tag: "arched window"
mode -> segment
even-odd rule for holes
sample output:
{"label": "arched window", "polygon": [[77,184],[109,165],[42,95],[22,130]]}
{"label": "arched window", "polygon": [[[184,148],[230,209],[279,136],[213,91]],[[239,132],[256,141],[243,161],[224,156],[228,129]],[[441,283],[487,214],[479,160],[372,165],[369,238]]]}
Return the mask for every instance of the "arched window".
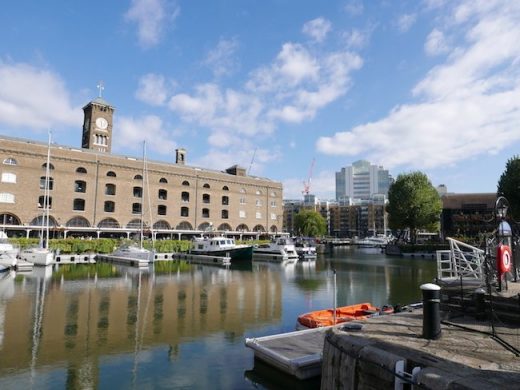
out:
{"label": "arched window", "polygon": [[[137,229],[141,227],[141,219],[132,219],[126,226],[126,228],[135,229]],[[146,226],[144,223],[143,226]]]}
{"label": "arched window", "polygon": [[224,191],[229,191],[229,190],[228,186],[223,186],[222,189]]}
{"label": "arched window", "polygon": [[141,203],[133,203],[132,206],[132,214],[141,214],[142,208],[142,207]]}
{"label": "arched window", "polygon": [[86,192],[86,188],[87,184],[85,181],[80,180],[76,180],[75,183],[75,192],[85,193]]}
{"label": "arched window", "polygon": [[86,218],[77,216],[70,219],[66,224],[67,227],[90,227],[90,225],[87,219]]}
{"label": "arched window", "polygon": [[83,167],[79,167],[76,169],[76,173],[81,174],[86,174],[87,172],[87,170]]}
{"label": "arched window", "polygon": [[[16,216],[9,214],[5,213],[7,214],[0,214],[0,223],[4,225],[21,225],[20,221]],[[1,198],[1,193],[0,196]]]}
{"label": "arched window", "polygon": [[159,183],[168,183],[167,179],[165,178],[161,178],[159,181]]}
{"label": "arched window", "polygon": [[106,175],[108,177],[116,177],[116,173],[112,171],[108,171]]}
{"label": "arched window", "polygon": [[109,183],[105,185],[105,195],[116,195],[116,185]]}
{"label": "arched window", "polygon": [[48,197],[48,202],[46,202],[45,196],[39,196],[38,201],[38,207],[41,208],[45,208],[45,206],[48,206],[49,209],[52,208],[52,197]]}
{"label": "arched window", "polygon": [[[46,178],[45,176],[41,176],[40,179],[40,189],[44,190],[46,187]],[[53,190],[53,178],[51,177],[49,177],[47,183],[47,189],[49,190]]]}
{"label": "arched window", "polygon": [[165,205],[159,205],[157,211],[158,215],[166,215],[167,213],[167,206]]}
{"label": "arched window", "polygon": [[186,221],[182,221],[184,222],[179,223],[176,228],[178,230],[193,230],[193,229],[192,225],[188,222]]}
{"label": "arched window", "polygon": [[115,212],[115,202],[111,201],[105,201],[104,204],[104,212],[112,213]]}
{"label": "arched window", "polygon": [[210,195],[208,194],[203,194],[202,197],[202,202],[208,204],[210,203]]}
{"label": "arched window", "polygon": [[265,232],[265,230],[263,226],[261,225],[256,225],[253,229],[254,232]]}
{"label": "arched window", "polygon": [[13,158],[7,158],[3,160],[3,164],[8,165],[17,165],[17,161]]}
{"label": "arched window", "polygon": [[224,219],[228,219],[229,217],[229,211],[227,210],[222,210],[221,213],[221,218]]}
{"label": "arched window", "polygon": [[210,212],[208,208],[203,208],[202,211],[202,217],[205,218],[209,218],[210,216]]}
{"label": "arched window", "polygon": [[198,226],[198,230],[208,231],[212,230],[212,226],[211,224],[207,222],[203,222]]}
{"label": "arched window", "polygon": [[120,228],[120,224],[115,219],[111,218],[106,218],[99,222],[98,227],[103,228]]}
{"label": "arched window", "polygon": [[203,188],[205,188],[209,189],[210,187],[211,186],[207,183],[206,182],[203,186]]}
{"label": "arched window", "polygon": [[163,189],[159,189],[158,192],[158,198],[161,200],[167,200],[167,190]]}
{"label": "arched window", "polygon": [[222,196],[222,205],[229,205],[229,197],[227,196]]}
{"label": "arched window", "polygon": [[187,207],[181,207],[181,217],[188,217],[189,215],[189,208]]}
{"label": "arched window", "polygon": [[241,224],[239,225],[238,225],[236,230],[238,231],[247,232],[249,231],[249,229],[247,225],[245,224]]}
{"label": "arched window", "polygon": [[190,186],[190,183],[187,181],[183,181],[182,184],[184,186]]}
{"label": "arched window", "polygon": [[270,232],[274,233],[278,232],[278,229],[276,225],[272,225],[270,228]]}
{"label": "arched window", "polygon": [[154,229],[170,230],[170,228],[171,228],[169,223],[163,220],[161,220],[154,223],[153,228]]}
{"label": "arched window", "polygon": [[143,175],[138,174],[134,176],[134,180],[141,180],[143,179],[142,176]]}
{"label": "arched window", "polygon": [[190,194],[187,192],[182,192],[181,194],[181,198],[182,202],[189,202]]}
{"label": "arched window", "polygon": [[245,188],[241,188],[240,191],[240,193],[246,193],[246,192]]}
{"label": "arched window", "polygon": [[[49,170],[53,170],[55,169],[53,164],[51,162],[49,165]],[[42,164],[42,169],[45,170],[46,170],[47,166],[47,163],[43,163],[45,164]]]}
{"label": "arched window", "polygon": [[262,195],[262,191],[261,190],[257,190],[256,193],[256,195]]}
{"label": "arched window", "polygon": [[142,198],[142,187],[136,187],[138,186],[134,187],[133,188],[133,196],[137,198]]}
{"label": "arched window", "polygon": [[84,211],[85,209],[85,201],[86,200],[77,198],[73,200],[73,210],[76,211]]}
{"label": "arched window", "polygon": [[232,229],[230,225],[226,223],[222,223],[221,226],[220,224],[217,230],[222,231],[231,231]]}

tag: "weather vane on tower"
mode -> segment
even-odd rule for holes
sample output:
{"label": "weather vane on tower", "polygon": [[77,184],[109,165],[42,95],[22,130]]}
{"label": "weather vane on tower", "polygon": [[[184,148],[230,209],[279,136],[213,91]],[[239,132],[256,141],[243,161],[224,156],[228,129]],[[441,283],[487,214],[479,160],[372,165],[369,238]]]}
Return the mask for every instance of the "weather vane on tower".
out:
{"label": "weather vane on tower", "polygon": [[97,87],[99,91],[99,96],[97,97],[101,98],[102,97],[102,93],[104,89],[104,83],[101,79],[98,83]]}

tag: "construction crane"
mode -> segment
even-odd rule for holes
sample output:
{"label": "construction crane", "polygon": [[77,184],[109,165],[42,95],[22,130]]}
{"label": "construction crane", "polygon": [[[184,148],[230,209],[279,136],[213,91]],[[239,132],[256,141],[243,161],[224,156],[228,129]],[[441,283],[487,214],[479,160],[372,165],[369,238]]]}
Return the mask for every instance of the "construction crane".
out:
{"label": "construction crane", "polygon": [[311,183],[314,165],[315,163],[315,159],[313,158],[310,166],[307,180],[303,182],[303,186],[304,185],[302,193],[304,196],[309,194],[310,190]]}

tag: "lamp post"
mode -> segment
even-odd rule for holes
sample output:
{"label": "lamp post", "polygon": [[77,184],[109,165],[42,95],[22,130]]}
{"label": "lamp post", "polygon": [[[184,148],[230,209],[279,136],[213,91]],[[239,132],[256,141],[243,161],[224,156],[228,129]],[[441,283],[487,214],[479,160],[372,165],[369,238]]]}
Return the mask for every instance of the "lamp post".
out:
{"label": "lamp post", "polygon": [[[516,269],[516,265],[514,260],[514,256],[511,255],[513,241],[511,225],[506,220],[509,207],[509,202],[504,196],[499,196],[496,201],[495,206],[495,212],[494,214],[497,227],[496,235],[497,247],[497,260],[498,282],[498,289],[501,290],[501,285],[502,275],[509,271],[511,259],[513,264],[513,269],[514,281],[517,282]],[[507,277],[503,276],[506,282],[506,290],[507,288]]]}

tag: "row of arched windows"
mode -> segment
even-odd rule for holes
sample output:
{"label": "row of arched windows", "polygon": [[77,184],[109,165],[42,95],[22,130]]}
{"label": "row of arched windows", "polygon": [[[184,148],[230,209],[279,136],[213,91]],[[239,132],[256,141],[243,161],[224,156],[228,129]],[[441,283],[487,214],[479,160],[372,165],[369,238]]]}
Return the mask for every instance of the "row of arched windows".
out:
{"label": "row of arched windows", "polygon": [[[129,229],[137,229],[141,227],[141,218],[132,219],[123,227],[115,218],[105,218],[98,223],[97,227],[101,228],[114,229],[128,228]],[[88,228],[92,227],[87,219],[81,216],[77,216],[72,218],[65,223],[65,227]],[[35,226],[40,226],[44,223],[49,225],[51,228],[60,226],[52,216],[48,216],[48,224],[47,217],[40,215],[32,220],[28,225]],[[5,213],[0,215],[0,223],[7,225],[21,225],[21,221],[14,215]],[[153,229],[172,230],[173,228],[166,220],[161,220],[153,224]],[[193,226],[187,221],[182,221],[174,227],[178,230],[194,230]],[[221,223],[216,230],[225,231],[233,231],[233,229],[228,223]],[[251,231],[247,224],[239,224],[234,230],[239,231],[247,232]],[[204,222],[198,225],[198,230],[204,230],[212,225],[208,222]],[[257,225],[253,227],[252,231],[257,232],[262,232],[266,230],[263,225]],[[276,226],[272,225],[269,231],[276,231]],[[147,228],[151,228],[145,224],[142,224]]]}

